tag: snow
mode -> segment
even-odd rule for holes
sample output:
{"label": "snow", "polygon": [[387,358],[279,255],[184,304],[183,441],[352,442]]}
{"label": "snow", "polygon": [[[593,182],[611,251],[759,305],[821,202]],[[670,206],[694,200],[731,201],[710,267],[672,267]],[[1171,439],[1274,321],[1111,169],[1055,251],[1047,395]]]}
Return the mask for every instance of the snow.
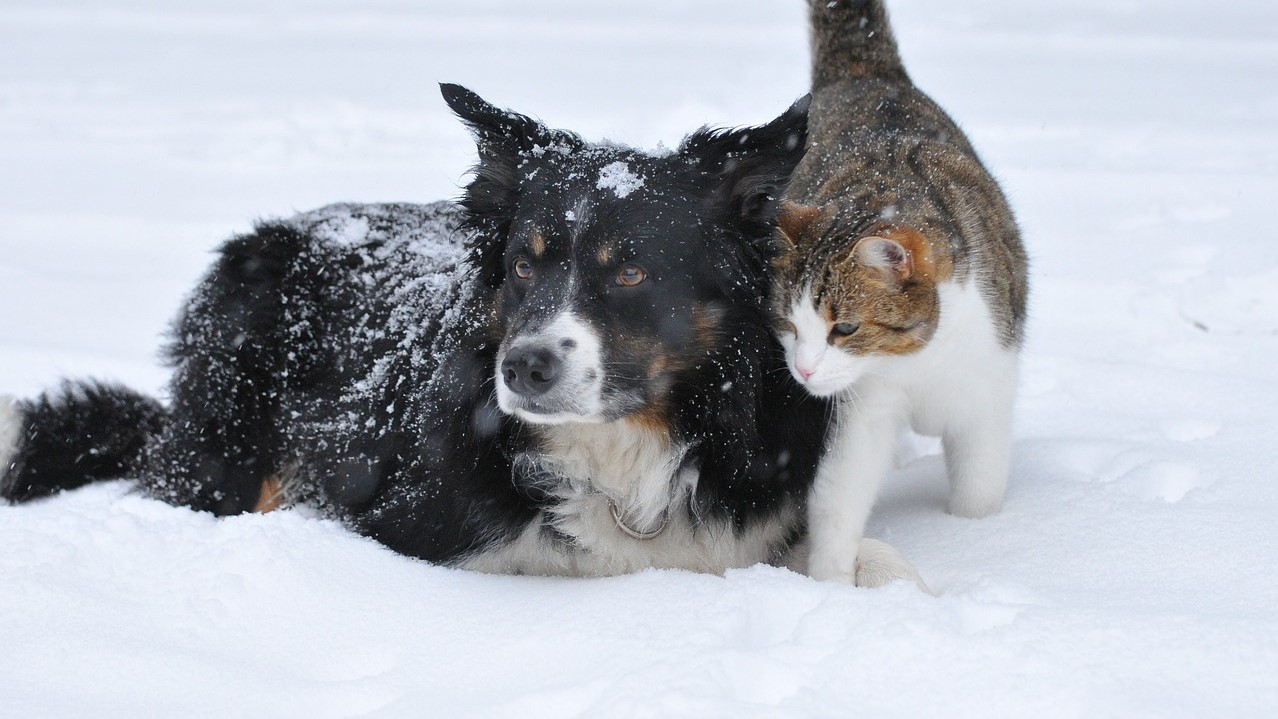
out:
{"label": "snow", "polygon": [[627,163],[623,161],[616,161],[605,166],[601,169],[597,183],[597,189],[612,189],[618,198],[624,198],[644,185],[644,179],[633,172]]}
{"label": "snow", "polygon": [[[757,567],[719,577],[656,571],[598,581],[486,576],[424,565],[299,511],[218,520],[130,495],[125,484],[96,486],[0,514],[0,716],[412,716],[807,717],[811,716],[1268,717],[1278,712],[1278,440],[1278,244],[1266,214],[1278,193],[1278,8],[1255,0],[1204,7],[1186,0],[1025,4],[1002,0],[899,0],[890,5],[911,75],[959,119],[1013,199],[1033,261],[1032,310],[1006,510],[976,522],[944,515],[943,460],[924,442],[889,482],[869,529],[913,559],[937,598],[901,584],[875,591],[815,583],[781,569]],[[803,3],[747,0],[504,3],[494,0],[271,1],[9,0],[0,16],[0,394],[29,395],[65,376],[94,375],[161,392],[165,375],[155,358],[160,335],[220,240],[264,218],[341,201],[427,201],[454,196],[474,153],[467,131],[447,113],[433,83],[461,81],[494,102],[591,136],[669,147],[697,125],[764,123],[804,91],[807,69]]]}

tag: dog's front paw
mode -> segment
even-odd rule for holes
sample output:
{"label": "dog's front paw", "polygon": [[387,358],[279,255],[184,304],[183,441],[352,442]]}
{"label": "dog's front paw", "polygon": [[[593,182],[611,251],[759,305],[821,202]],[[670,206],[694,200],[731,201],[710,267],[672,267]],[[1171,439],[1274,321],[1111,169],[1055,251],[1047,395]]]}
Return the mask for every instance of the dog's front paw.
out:
{"label": "dog's front paw", "polygon": [[928,594],[933,594],[914,567],[899,551],[883,542],[867,538],[862,540],[856,559],[855,574],[855,583],[857,587],[876,588],[897,581],[905,580],[913,582],[919,589]]}

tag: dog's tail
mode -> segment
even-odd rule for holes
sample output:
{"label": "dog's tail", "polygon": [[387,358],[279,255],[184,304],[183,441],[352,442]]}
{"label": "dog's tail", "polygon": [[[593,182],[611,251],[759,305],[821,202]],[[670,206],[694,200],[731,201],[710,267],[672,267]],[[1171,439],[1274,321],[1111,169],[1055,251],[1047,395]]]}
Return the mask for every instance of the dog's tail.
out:
{"label": "dog's tail", "polygon": [[883,0],[808,0],[812,51],[812,88],[814,92],[829,84],[852,77],[872,77],[901,80],[909,79],[899,56]]}
{"label": "dog's tail", "polygon": [[97,481],[134,476],[141,467],[148,442],[162,430],[167,419],[166,412],[158,402],[123,387],[89,382],[65,382],[57,390],[51,390],[32,400],[16,400],[0,397],[0,500],[16,503],[38,498]]}

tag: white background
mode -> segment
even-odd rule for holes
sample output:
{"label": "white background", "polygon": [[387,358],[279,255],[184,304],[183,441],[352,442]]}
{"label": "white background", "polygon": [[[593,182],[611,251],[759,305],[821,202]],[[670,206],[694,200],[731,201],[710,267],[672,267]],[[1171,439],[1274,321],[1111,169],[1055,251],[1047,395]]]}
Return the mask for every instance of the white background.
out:
{"label": "white background", "polygon": [[[1274,716],[1278,711],[1278,265],[1278,10],[1266,0],[1224,3],[1087,0],[1056,2],[900,0],[890,5],[909,71],[965,127],[1014,202],[1033,262],[1032,312],[1007,507],[998,517],[973,522],[944,515],[943,463],[926,442],[891,480],[870,530],[906,552],[940,597],[897,586],[875,592],[819,583],[764,566],[717,577],[660,571],[595,582],[480,576],[415,563],[332,525],[289,512],[218,520],[131,496],[122,483],[96,487],[25,507],[0,507],[0,716],[770,717],[845,716]],[[0,7],[0,392],[29,395],[67,375],[114,379],[160,393],[166,376],[155,355],[166,326],[219,242],[252,222],[336,201],[431,200],[457,196],[474,148],[438,97],[437,81],[463,82],[493,101],[596,138],[668,146],[697,125],[762,123],[806,90],[807,54],[803,4],[797,0],[595,1],[6,0]]]}

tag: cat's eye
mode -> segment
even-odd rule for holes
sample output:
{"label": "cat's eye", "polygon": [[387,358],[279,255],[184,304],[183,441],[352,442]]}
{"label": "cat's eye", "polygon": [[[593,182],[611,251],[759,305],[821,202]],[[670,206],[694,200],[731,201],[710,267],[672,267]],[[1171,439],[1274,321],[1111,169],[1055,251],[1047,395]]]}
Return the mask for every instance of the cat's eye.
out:
{"label": "cat's eye", "polygon": [[620,269],[616,278],[616,283],[621,286],[626,287],[633,287],[639,285],[646,279],[647,275],[646,271],[635,265],[631,264],[627,264]]}
{"label": "cat's eye", "polygon": [[897,326],[885,325],[890,330],[900,333],[915,332],[921,329],[926,325],[926,321],[919,321],[906,326]]}
{"label": "cat's eye", "polygon": [[837,338],[850,336],[856,333],[859,329],[859,324],[843,322],[834,324],[830,333],[832,337]]}
{"label": "cat's eye", "polygon": [[525,257],[517,257],[512,265],[512,271],[516,278],[523,280],[527,280],[532,276],[533,270],[532,264]]}

